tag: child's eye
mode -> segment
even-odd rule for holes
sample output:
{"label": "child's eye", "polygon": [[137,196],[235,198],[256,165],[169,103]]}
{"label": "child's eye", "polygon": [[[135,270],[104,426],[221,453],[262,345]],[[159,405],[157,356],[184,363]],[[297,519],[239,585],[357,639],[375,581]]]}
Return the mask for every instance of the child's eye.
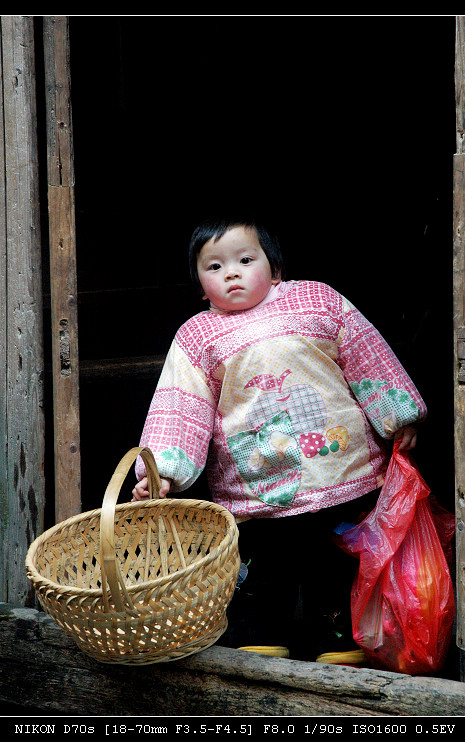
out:
{"label": "child's eye", "polygon": [[209,271],[216,271],[220,269],[221,267],[222,266],[218,263],[214,263],[214,264],[209,265],[208,268]]}
{"label": "child's eye", "polygon": [[250,257],[243,257],[240,262],[243,264],[248,264],[253,261],[252,260]]}

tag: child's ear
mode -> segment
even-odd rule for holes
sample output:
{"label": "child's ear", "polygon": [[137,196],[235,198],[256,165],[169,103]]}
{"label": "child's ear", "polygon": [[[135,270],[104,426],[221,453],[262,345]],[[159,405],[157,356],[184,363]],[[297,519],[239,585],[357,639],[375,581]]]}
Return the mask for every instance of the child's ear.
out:
{"label": "child's ear", "polygon": [[204,294],[202,297],[202,300],[206,300],[208,299],[207,295]]}
{"label": "child's ear", "polygon": [[277,277],[273,278],[271,283],[275,286],[281,282],[281,275],[280,273]]}

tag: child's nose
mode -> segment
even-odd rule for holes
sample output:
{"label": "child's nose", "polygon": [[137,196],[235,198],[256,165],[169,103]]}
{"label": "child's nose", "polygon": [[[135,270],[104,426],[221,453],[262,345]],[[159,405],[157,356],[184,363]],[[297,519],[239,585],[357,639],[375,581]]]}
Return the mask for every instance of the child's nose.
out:
{"label": "child's nose", "polygon": [[226,280],[231,280],[229,279],[240,277],[240,270],[238,266],[230,266],[226,272],[225,277]]}

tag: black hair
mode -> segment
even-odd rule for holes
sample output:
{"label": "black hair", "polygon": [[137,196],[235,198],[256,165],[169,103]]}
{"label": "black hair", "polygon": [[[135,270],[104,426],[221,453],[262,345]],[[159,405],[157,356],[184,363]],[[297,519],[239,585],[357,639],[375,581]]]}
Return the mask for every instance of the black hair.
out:
{"label": "black hair", "polygon": [[274,232],[268,229],[259,221],[252,217],[208,218],[201,222],[193,231],[189,246],[189,265],[191,278],[196,286],[201,290],[197,269],[197,259],[201,249],[210,239],[219,240],[226,232],[236,227],[255,229],[259,242],[269,262],[273,279],[280,277],[284,279],[284,263],[278,238]]}

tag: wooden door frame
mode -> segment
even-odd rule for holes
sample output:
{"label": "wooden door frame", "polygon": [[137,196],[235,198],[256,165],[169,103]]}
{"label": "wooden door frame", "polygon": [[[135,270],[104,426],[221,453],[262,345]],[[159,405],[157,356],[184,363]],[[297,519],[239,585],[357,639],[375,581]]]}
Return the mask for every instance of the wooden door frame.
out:
{"label": "wooden door frame", "polygon": [[80,445],[79,377],[77,273],[76,260],[75,197],[69,29],[69,19],[65,16],[45,16],[43,20],[47,148],[47,189],[49,225],[50,286],[51,306],[53,406],[54,418],[55,522],[60,522],[81,512],[81,468]]}
{"label": "wooden door frame", "polygon": [[[36,59],[34,18],[30,16],[0,16],[0,300],[2,308],[0,334],[0,410],[4,444],[0,449],[0,601],[22,606],[35,605],[35,594],[26,576],[24,561],[29,544],[44,531],[45,490],[44,344],[43,339],[42,244],[40,212],[36,82]],[[47,159],[51,282],[55,460],[55,485],[49,492],[55,491],[55,518],[57,522],[80,512],[79,380],[75,254],[74,177],[72,138],[68,17],[44,17],[44,42],[47,133]]]}
{"label": "wooden door frame", "polygon": [[[28,587],[22,568],[26,548],[43,527],[45,492],[44,476],[43,363],[40,218],[39,212],[33,16],[0,16],[1,41],[0,66],[0,128],[5,144],[0,150],[0,200],[5,218],[0,219],[0,292],[4,307],[0,345],[1,362],[0,405],[6,446],[1,449],[0,516],[0,535],[4,544],[17,543],[17,554],[12,562],[10,549],[1,549],[0,582],[0,599],[20,605],[28,605]],[[48,187],[50,249],[52,272],[52,310],[56,521],[61,520],[80,511],[79,380],[74,198],[74,182],[68,18],[64,16],[44,17],[44,45],[46,92]],[[454,242],[453,246],[455,467],[456,499],[457,643],[460,652],[461,680],[465,680],[465,268],[465,16],[456,16],[456,103],[457,145],[454,157]],[[28,274],[17,269],[19,265],[33,267]]]}
{"label": "wooden door frame", "polygon": [[455,75],[456,99],[456,153],[454,157],[453,194],[454,243],[453,248],[453,289],[454,357],[454,424],[455,472],[456,552],[456,639],[460,654],[460,680],[465,681],[465,484],[465,16],[456,16],[456,52]]}
{"label": "wooden door frame", "polygon": [[33,600],[33,590],[25,574],[24,560],[29,543],[43,531],[45,495],[44,460],[45,446],[43,336],[41,267],[42,263],[38,176],[37,114],[35,76],[34,29],[32,16],[0,16],[0,300],[2,309],[0,335],[0,412],[4,444],[0,450],[0,600],[27,607]]}

